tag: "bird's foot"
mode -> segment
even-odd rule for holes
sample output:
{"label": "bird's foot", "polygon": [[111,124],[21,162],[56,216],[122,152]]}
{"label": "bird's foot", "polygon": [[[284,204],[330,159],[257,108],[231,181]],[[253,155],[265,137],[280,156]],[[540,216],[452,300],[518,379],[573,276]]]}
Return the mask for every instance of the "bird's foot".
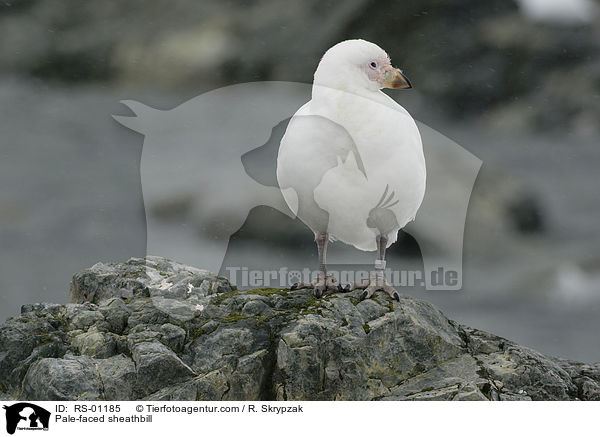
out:
{"label": "bird's foot", "polygon": [[387,282],[381,273],[378,272],[374,274],[371,274],[369,279],[361,281],[352,282],[347,290],[348,291],[352,291],[358,289],[362,289],[364,290],[360,297],[360,300],[371,298],[376,291],[381,290],[387,292],[393,300],[399,301],[400,299],[399,294],[396,289]]}
{"label": "bird's foot", "polygon": [[337,280],[331,275],[327,275],[319,274],[317,278],[310,282],[298,282],[293,284],[290,288],[290,290],[293,290],[309,288],[313,288],[313,293],[317,298],[321,297],[328,291],[333,291],[338,292],[343,290],[341,286]]}

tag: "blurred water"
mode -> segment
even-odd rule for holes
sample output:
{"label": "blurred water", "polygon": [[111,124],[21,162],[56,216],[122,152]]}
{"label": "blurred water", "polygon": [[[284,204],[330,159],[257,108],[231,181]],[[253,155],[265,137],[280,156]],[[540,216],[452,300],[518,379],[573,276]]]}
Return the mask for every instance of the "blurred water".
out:
{"label": "blurred water", "polygon": [[50,89],[39,83],[26,83],[5,78],[0,83],[1,130],[0,163],[0,258],[0,318],[18,314],[21,303],[43,301],[66,302],[71,274],[102,260],[124,260],[133,255],[143,255],[145,248],[145,225],[138,164],[142,143],[134,134],[118,127],[110,117],[110,108],[118,106],[117,94],[98,88],[73,89],[65,88]]}
{"label": "blurred water", "polygon": [[[172,108],[190,97],[97,86],[52,88],[38,83],[5,78],[0,81],[1,132],[0,163],[0,319],[17,314],[21,304],[42,301],[66,302],[71,275],[99,261],[121,261],[144,254],[146,233],[139,172],[142,137],[118,125],[109,115],[127,112],[117,101],[130,98]],[[466,227],[464,290],[459,292],[429,292],[419,289],[402,290],[438,305],[453,319],[506,337],[546,353],[586,361],[600,361],[599,317],[600,305],[600,195],[597,189],[597,169],[600,165],[597,138],[579,139],[565,135],[514,136],[509,132],[488,132],[474,123],[455,124],[433,116],[427,110],[428,104],[406,103],[415,116],[450,137],[483,160],[482,177],[499,170],[502,178],[519,180],[540,198],[547,224],[546,233],[527,235],[504,229],[494,230],[494,221],[469,220]],[[275,257],[295,260],[301,264],[317,262],[309,231],[304,240],[277,246],[277,242],[243,239],[243,232],[230,246],[230,253],[251,253],[258,266]],[[179,238],[196,239],[201,246],[203,236],[195,229],[175,229],[165,222],[165,237],[176,246]],[[406,268],[421,265],[418,260],[391,254],[389,265]],[[338,248],[334,243],[329,257],[334,262]],[[477,182],[473,196],[484,188]],[[496,234],[482,239],[482,233]]]}

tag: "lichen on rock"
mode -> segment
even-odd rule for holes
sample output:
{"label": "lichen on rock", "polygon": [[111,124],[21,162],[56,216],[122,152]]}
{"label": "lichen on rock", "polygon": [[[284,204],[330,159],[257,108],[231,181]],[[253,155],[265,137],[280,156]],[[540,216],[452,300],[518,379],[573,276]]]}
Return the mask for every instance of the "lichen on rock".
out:
{"label": "lichen on rock", "polygon": [[600,400],[600,364],[585,364],[548,357],[499,337],[452,322],[431,304],[403,295],[398,303],[383,297],[361,301],[353,293],[337,293],[316,300],[309,290],[236,290],[225,278],[155,256],[119,264],[98,264],[74,276],[71,291],[71,303],[64,305],[44,303],[23,306],[21,315],[7,320],[0,328],[0,398],[39,400],[402,400]]}

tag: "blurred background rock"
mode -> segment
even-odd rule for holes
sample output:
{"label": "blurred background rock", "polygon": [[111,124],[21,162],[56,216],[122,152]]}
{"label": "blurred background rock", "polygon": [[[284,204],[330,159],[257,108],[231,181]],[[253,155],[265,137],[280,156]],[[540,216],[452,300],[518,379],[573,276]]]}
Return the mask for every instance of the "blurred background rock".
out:
{"label": "blurred background rock", "polygon": [[496,128],[516,130],[561,129],[584,135],[599,132],[600,21],[595,0],[521,0],[520,4],[512,1],[441,0],[385,1],[351,0],[343,2],[310,0],[302,2],[250,1],[171,1],[111,0],[81,4],[75,0],[2,0],[0,12],[0,67],[3,72],[30,76],[71,85],[95,82],[165,89],[208,89],[229,84],[254,80],[311,81],[315,66],[324,51],[339,40],[360,37],[380,43],[417,82],[420,94],[439,102],[444,113],[454,117],[484,119]]}
{"label": "blurred background rock", "polygon": [[[413,91],[390,94],[420,120],[458,142],[485,162],[473,192],[465,236],[465,288],[457,294],[404,290],[432,301],[458,321],[508,337],[547,353],[592,361],[600,361],[600,279],[600,198],[597,173],[600,166],[600,2],[593,0],[511,0],[331,1],[149,1],[1,0],[0,5],[0,249],[0,319],[16,313],[21,304],[40,301],[65,302],[71,274],[100,261],[122,261],[145,252],[145,226],[139,174],[142,137],[115,124],[109,114],[127,113],[118,100],[135,99],[166,110],[213,88],[237,83],[264,80],[309,82],[323,51],[345,38],[365,38],[381,45],[413,81]],[[194,216],[199,201],[187,192],[147,207],[170,224],[173,211]],[[406,265],[418,264],[418,249],[407,235],[393,254]],[[238,238],[260,239],[260,227],[252,216]],[[282,237],[280,248],[264,250],[294,250]]]}

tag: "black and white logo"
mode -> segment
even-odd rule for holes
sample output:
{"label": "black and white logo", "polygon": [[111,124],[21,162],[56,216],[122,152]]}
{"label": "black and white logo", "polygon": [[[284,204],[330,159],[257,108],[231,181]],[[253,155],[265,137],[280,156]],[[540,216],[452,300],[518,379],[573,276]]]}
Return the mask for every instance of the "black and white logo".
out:
{"label": "black and white logo", "polygon": [[34,404],[24,402],[2,407],[6,410],[6,429],[9,434],[14,434],[16,430],[48,430],[50,417],[51,413],[45,409]]}

